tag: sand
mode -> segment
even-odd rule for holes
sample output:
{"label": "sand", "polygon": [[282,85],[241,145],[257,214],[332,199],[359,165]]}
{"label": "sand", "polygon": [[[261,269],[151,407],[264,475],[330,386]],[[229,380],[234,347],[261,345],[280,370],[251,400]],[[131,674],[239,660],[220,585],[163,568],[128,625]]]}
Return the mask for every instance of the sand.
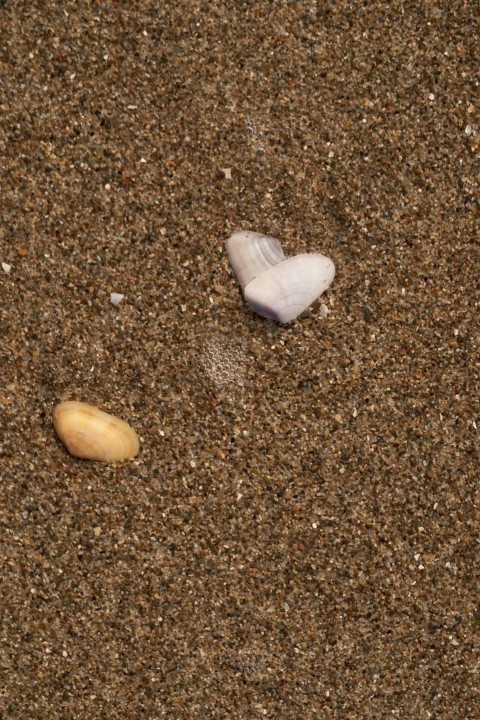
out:
{"label": "sand", "polygon": [[[479,251],[478,188],[480,146],[478,8],[470,2],[205,2],[4,0],[0,5],[0,261],[12,266],[0,275],[0,506],[1,568],[0,715],[7,720],[40,719],[336,719],[468,720],[478,718],[479,689]],[[286,327],[263,319],[248,309],[228,262],[223,240],[240,228],[278,236],[286,253],[321,252],[334,260],[338,274],[320,304]],[[55,436],[51,417],[54,404],[67,398],[89,402],[130,422],[141,438],[141,454],[133,461],[109,466],[71,458]],[[116,307],[110,301],[111,292],[126,295]]]}

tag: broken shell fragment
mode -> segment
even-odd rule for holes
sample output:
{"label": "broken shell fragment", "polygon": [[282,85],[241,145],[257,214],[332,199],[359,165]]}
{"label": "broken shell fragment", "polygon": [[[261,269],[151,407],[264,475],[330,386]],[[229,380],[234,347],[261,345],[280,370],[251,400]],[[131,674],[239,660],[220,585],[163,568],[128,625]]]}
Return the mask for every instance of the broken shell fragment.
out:
{"label": "broken shell fragment", "polygon": [[335,267],[330,259],[320,254],[302,254],[285,259],[280,243],[275,238],[251,232],[237,232],[226,241],[227,252],[233,268],[242,287],[246,301],[254,311],[263,316],[281,323],[287,323],[295,319],[315,301],[331,284],[335,275]]}
{"label": "broken shell fragment", "polygon": [[85,403],[74,401],[67,401],[59,404],[54,408],[53,421],[56,432],[62,442],[73,456],[86,459],[114,462],[135,457],[139,451],[139,439],[134,430],[125,422],[114,416],[104,412],[93,406]]}
{"label": "broken shell fragment", "polygon": [[113,292],[111,293],[110,294],[110,299],[111,303],[115,306],[119,305],[125,297],[125,295],[120,293]]}

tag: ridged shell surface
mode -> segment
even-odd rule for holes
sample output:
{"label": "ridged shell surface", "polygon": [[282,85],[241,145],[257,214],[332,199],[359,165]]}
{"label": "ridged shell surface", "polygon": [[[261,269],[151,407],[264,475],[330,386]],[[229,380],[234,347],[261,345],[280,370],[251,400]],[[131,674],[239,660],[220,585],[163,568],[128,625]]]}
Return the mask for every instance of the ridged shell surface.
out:
{"label": "ridged shell surface", "polygon": [[301,254],[285,260],[261,275],[247,285],[244,292],[245,298],[250,307],[264,317],[283,323],[289,322],[295,319],[315,301],[330,285],[335,275],[335,268],[333,262],[328,258],[320,254]]}
{"label": "ridged shell surface", "polygon": [[127,423],[114,416],[104,412],[93,406],[85,403],[74,401],[65,401],[54,407],[53,420],[55,431],[72,456],[87,459],[113,462],[135,457],[139,451],[139,442],[137,434]]}
{"label": "ridged shell surface", "polygon": [[226,242],[226,246],[228,257],[242,289],[261,274],[283,261],[285,257],[279,241],[273,237],[249,231],[241,231],[233,234]]}

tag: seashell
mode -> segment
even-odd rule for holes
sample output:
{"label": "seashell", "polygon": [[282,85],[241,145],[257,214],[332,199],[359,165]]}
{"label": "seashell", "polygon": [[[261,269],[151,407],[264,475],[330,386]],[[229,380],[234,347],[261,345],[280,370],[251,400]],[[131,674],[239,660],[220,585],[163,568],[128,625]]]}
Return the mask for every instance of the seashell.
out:
{"label": "seashell", "polygon": [[246,301],[254,311],[263,316],[282,323],[286,323],[295,319],[319,297],[332,282],[334,275],[334,267],[332,261],[320,254],[303,254],[288,259],[258,277],[247,285],[244,292]]}
{"label": "seashell", "polygon": [[284,260],[285,258],[280,242],[272,237],[249,231],[241,231],[233,234],[226,242],[227,253],[232,267],[243,290],[247,284],[264,272]]}
{"label": "seashell", "polygon": [[243,290],[245,299],[253,310],[264,317],[283,323],[287,323],[295,319],[319,297],[331,284],[335,275],[335,266],[329,258],[320,254],[302,254],[285,259],[279,241],[271,237],[249,232],[237,232],[226,241],[227,252],[231,263]]}
{"label": "seashell", "polygon": [[117,461],[135,457],[139,451],[139,439],[134,430],[125,422],[114,416],[104,412],[93,406],[85,403],[74,401],[67,401],[59,404],[55,407],[53,415],[53,422],[57,434],[72,456],[82,458],[103,461]]}

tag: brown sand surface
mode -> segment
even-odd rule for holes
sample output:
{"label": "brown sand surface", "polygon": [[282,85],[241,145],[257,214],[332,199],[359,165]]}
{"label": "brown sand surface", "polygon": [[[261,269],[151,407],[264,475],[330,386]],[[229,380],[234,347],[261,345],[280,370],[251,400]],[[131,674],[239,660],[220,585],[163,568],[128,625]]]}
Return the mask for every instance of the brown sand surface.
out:
{"label": "brown sand surface", "polygon": [[[191,0],[1,0],[0,10],[0,261],[12,267],[0,276],[0,717],[7,719],[117,719],[428,720],[479,719],[480,658],[478,441],[480,426],[479,377],[479,4],[465,0],[439,1]],[[224,240],[237,229],[258,230],[280,238],[287,254],[319,250],[334,259],[338,275],[322,300],[331,312],[323,319],[318,303],[292,324],[283,327],[253,314],[245,304],[225,254]],[[51,422],[53,406],[65,398],[88,401],[130,422],[142,439],[137,459],[111,465],[74,459],[57,440]],[[117,308],[110,303],[111,291],[126,294]]]}

